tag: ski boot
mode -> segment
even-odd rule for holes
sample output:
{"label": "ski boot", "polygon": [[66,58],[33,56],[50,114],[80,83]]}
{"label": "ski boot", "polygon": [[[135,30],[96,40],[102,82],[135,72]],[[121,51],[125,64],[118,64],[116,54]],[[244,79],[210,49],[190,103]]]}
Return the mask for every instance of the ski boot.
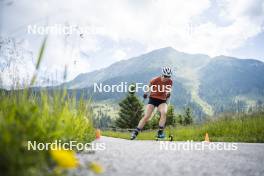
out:
{"label": "ski boot", "polygon": [[137,131],[139,130],[134,130],[131,134],[130,140],[134,140],[137,136],[139,132]]}
{"label": "ski boot", "polygon": [[156,140],[165,140],[166,137],[163,130],[159,130],[157,134]]}

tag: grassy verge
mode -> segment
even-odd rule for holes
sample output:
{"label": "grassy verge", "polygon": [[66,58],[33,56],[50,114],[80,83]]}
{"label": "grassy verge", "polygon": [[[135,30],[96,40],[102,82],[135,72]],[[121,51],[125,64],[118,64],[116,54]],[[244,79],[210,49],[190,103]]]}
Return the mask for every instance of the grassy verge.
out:
{"label": "grassy verge", "polygon": [[94,131],[91,120],[91,115],[87,103],[81,100],[77,102],[74,98],[68,98],[65,92],[60,91],[50,96],[45,92],[40,93],[40,95],[29,95],[27,91],[13,91],[9,92],[5,91],[0,91],[0,167],[1,175],[55,175],[52,171],[55,166],[55,162],[53,161],[49,151],[32,150],[28,150],[28,141],[35,141],[38,143],[49,143],[59,139],[64,143],[72,140],[83,143],[89,142],[94,139]]}
{"label": "grassy verge", "polygon": [[[166,128],[166,134],[170,133],[174,136],[174,140],[179,141],[193,140],[194,141],[204,141],[205,133],[208,132],[210,139],[210,141],[221,142],[264,142],[264,112],[255,113],[250,115],[239,115],[241,116],[230,115],[222,117],[218,117],[220,118],[203,124],[198,125],[184,126],[180,126],[170,129]],[[129,139],[130,133],[117,132],[109,131],[103,131],[101,135],[120,138]],[[139,134],[138,139],[143,140],[151,140],[155,139],[156,131],[152,131],[144,132]]]}

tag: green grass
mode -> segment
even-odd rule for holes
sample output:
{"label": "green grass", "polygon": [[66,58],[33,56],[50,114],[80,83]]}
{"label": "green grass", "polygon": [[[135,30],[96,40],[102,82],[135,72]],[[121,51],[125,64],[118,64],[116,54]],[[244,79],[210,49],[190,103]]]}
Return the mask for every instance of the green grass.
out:
{"label": "green grass", "polygon": [[1,175],[53,175],[52,170],[55,164],[52,160],[48,151],[37,151],[27,150],[27,141],[35,141],[45,143],[57,140],[62,140],[62,142],[68,142],[72,140],[85,143],[93,140],[95,132],[94,131],[91,120],[91,113],[88,108],[89,104],[83,100],[77,101],[73,98],[68,98],[65,91],[56,92],[49,96],[47,92],[41,92],[40,95],[36,95],[30,94],[26,91],[0,91],[0,167]]}
{"label": "green grass", "polygon": [[[242,115],[238,116],[234,115],[227,115],[223,117],[219,117],[217,120],[213,120],[209,122],[203,123],[205,124],[186,126],[178,126],[174,128],[169,129],[168,127],[166,130],[167,136],[170,132],[174,137],[174,141],[184,141],[188,140],[199,141],[204,141],[205,133],[208,132],[210,141],[220,142],[253,142],[264,143],[264,112],[260,112],[249,115]],[[102,135],[107,136],[128,139],[130,138],[130,133],[126,132],[124,133],[122,132],[104,131],[103,130]],[[137,139],[142,140],[151,140],[155,139],[156,131],[150,131],[144,132],[140,133]]]}

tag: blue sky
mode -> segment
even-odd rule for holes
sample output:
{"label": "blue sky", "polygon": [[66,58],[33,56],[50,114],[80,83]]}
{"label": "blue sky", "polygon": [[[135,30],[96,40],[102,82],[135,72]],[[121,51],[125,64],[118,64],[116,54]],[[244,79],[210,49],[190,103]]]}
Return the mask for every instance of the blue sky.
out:
{"label": "blue sky", "polygon": [[[68,80],[72,79],[80,73],[87,72],[105,67],[117,61],[130,58],[150,51],[156,49],[170,46],[180,51],[188,53],[200,53],[207,54],[211,56],[226,55],[242,58],[254,58],[264,61],[264,53],[263,49],[264,37],[263,27],[264,19],[264,1],[260,0],[150,0],[47,0],[40,1],[33,0],[2,0],[0,3],[0,30],[2,39],[12,39],[16,46],[22,50],[24,55],[17,64],[19,75],[24,79],[32,74],[34,70],[33,64],[38,52],[39,47],[44,35],[28,33],[28,25],[35,25],[43,27],[58,25],[66,25],[77,26],[80,28],[87,28],[90,30],[80,37],[80,33],[76,32],[70,35],[49,33],[48,44],[43,62],[41,66],[41,76],[60,80],[66,64],[68,67]],[[2,74],[2,79],[7,85],[11,83],[6,72]],[[5,56],[3,53],[0,58],[3,62]]]}

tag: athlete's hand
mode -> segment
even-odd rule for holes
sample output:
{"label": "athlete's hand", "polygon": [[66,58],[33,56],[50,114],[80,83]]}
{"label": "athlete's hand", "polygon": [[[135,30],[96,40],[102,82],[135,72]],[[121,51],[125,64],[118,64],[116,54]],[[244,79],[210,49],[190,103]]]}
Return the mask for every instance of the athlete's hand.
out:
{"label": "athlete's hand", "polygon": [[166,97],[167,99],[170,98],[170,93],[168,93]]}
{"label": "athlete's hand", "polygon": [[143,97],[145,100],[148,96],[148,94],[146,93],[145,94],[144,92]]}

